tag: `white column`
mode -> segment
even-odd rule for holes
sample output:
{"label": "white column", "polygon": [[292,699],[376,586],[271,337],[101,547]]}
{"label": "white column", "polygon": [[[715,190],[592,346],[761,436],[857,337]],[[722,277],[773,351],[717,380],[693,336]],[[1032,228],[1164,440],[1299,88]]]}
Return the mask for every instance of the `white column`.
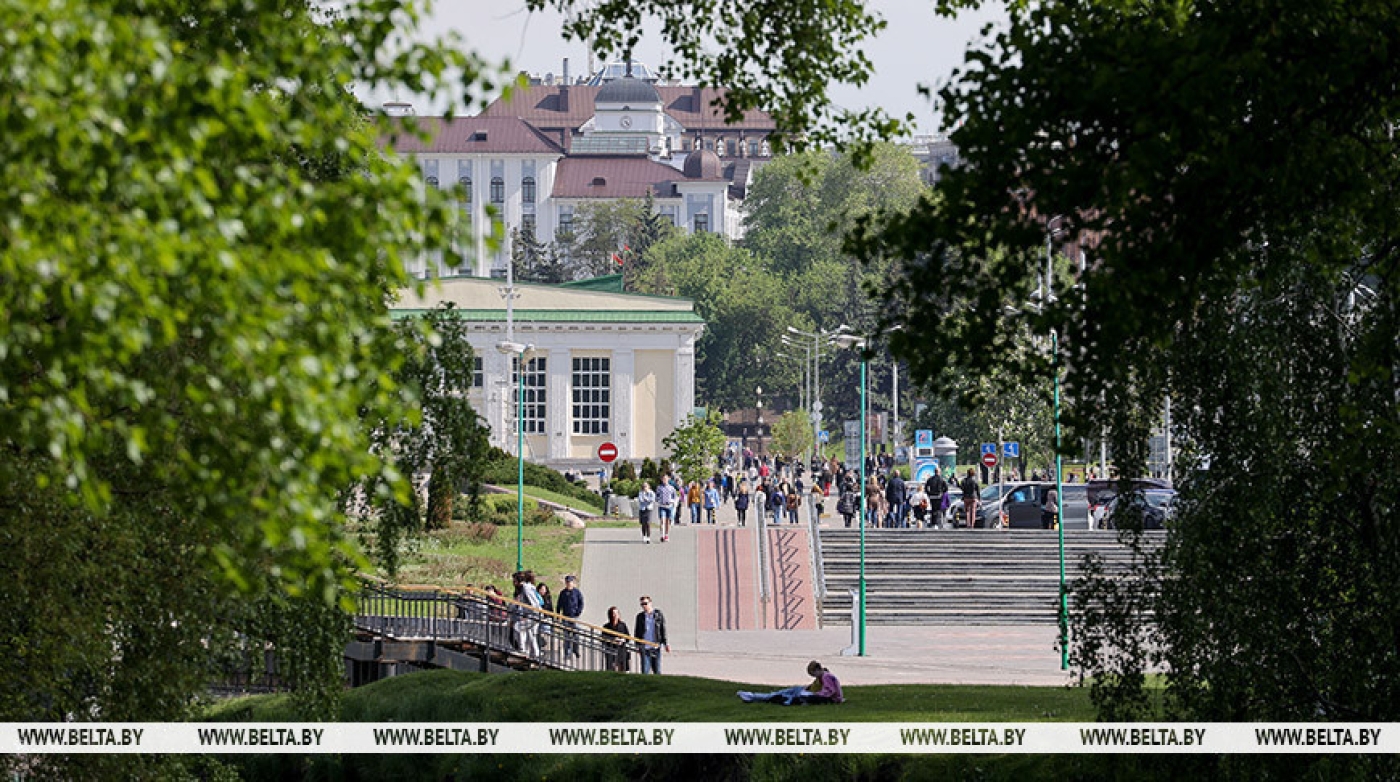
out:
{"label": "white column", "polygon": [[566,459],[569,455],[568,447],[571,435],[571,352],[567,347],[549,348],[547,363],[547,413],[546,426],[548,458],[552,461]]}
{"label": "white column", "polygon": [[516,451],[516,440],[511,422],[516,390],[512,380],[511,356],[499,352],[493,345],[478,349],[478,353],[483,359],[483,371],[489,397],[487,417],[492,434],[491,441],[494,445],[512,454]]}
{"label": "white column", "polygon": [[[695,335],[681,335],[681,343],[676,353],[676,359],[674,363],[674,396],[675,418],[673,427],[682,425],[694,408]],[[663,437],[670,432],[664,432]]]}
{"label": "white column", "polygon": [[632,459],[631,435],[633,424],[633,391],[635,367],[635,355],[632,349],[613,350],[611,358],[612,376],[611,400],[612,398],[611,419],[612,440],[618,449],[620,459]]}

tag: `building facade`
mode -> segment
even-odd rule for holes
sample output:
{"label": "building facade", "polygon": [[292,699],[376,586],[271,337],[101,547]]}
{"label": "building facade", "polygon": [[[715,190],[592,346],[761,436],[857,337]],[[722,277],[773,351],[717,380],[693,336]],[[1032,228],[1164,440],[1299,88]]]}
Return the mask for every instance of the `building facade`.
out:
{"label": "building facade", "polygon": [[[742,204],[756,168],[771,159],[770,138],[777,128],[765,112],[747,111],[738,122],[727,122],[716,104],[723,91],[700,87],[661,85],[610,65],[586,83],[533,83],[489,104],[478,116],[448,119],[437,117],[412,118],[428,134],[426,141],[406,132],[385,140],[385,145],[418,161],[426,186],[461,192],[462,220],[470,226],[471,246],[462,248],[471,259],[469,268],[444,268],[438,259],[420,258],[409,270],[416,276],[464,274],[482,277],[503,276],[511,255],[511,230],[529,228],[540,241],[552,242],[559,231],[569,229],[579,208],[591,201],[652,198],[658,211],[687,233],[712,232],[734,239],[742,237]],[[505,236],[500,247],[488,251],[486,236]]]}
{"label": "building facade", "polygon": [[600,444],[613,443],[621,460],[657,459],[666,454],[662,441],[694,410],[695,344],[705,325],[688,299],[593,290],[583,286],[517,283],[509,341],[532,346],[525,356],[523,377],[518,357],[497,349],[508,338],[506,306],[500,282],[492,279],[461,277],[441,279],[421,293],[404,290],[392,310],[395,318],[412,317],[451,301],[457,316],[469,321],[468,338],[476,354],[477,370],[467,398],[490,427],[492,444],[514,454],[517,446],[517,422],[523,426],[524,454],[529,460],[559,469],[597,470],[602,464],[596,455]]}

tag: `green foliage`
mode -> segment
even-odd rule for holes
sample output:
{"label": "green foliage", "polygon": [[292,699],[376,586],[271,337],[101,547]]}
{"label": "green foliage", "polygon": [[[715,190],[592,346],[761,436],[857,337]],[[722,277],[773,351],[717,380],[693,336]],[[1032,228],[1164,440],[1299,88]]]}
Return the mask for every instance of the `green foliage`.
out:
{"label": "green foliage", "polygon": [[613,474],[613,478],[621,480],[637,480],[638,476],[635,467],[628,461],[623,461],[617,462]]}
{"label": "green foliage", "polygon": [[609,482],[609,487],[613,494],[634,498],[637,497],[641,490],[641,481],[636,479],[616,478]]}
{"label": "green foliage", "polygon": [[[402,361],[391,382],[402,403],[390,416],[367,420],[375,452],[391,462],[398,476],[428,476],[427,527],[442,528],[451,519],[451,506],[458,484],[478,479],[489,447],[487,427],[460,391],[470,387],[474,371],[474,353],[467,339],[467,322],[455,316],[454,305],[447,303],[419,318],[400,320],[393,325],[393,357]],[[370,499],[370,517],[376,522],[377,563],[392,576],[396,570],[399,540],[423,530],[422,505],[417,491],[406,498],[388,493],[392,474],[371,476],[360,492]],[[404,416],[404,410],[412,410],[416,415]]]}
{"label": "green foliage", "polygon": [[718,234],[706,233],[675,237],[653,248],[648,257],[649,271],[670,288],[654,286],[648,276],[639,281],[635,290],[656,293],[671,292],[694,300],[696,312],[706,321],[706,330],[696,344],[697,396],[709,405],[733,408],[753,405],[755,387],[785,387],[793,376],[791,366],[770,357],[778,349],[780,336],[797,318],[789,304],[788,293],[780,278],[764,270],[762,262],[744,249],[732,247]]}
{"label": "green foliage", "polygon": [[[947,371],[1043,387],[1052,372],[1050,352],[1030,349],[1027,334],[1058,334],[1070,441],[1107,432],[1120,472],[1141,473],[1148,439],[1170,394],[1178,477],[1187,476],[1172,535],[1160,559],[1141,560],[1150,588],[1125,592],[1094,577],[1079,585],[1075,663],[1092,681],[1104,716],[1147,714],[1205,720],[1390,720],[1400,704],[1400,631],[1386,618],[1400,613],[1400,481],[1394,468],[1400,436],[1400,235],[1394,119],[1399,112],[1396,4],[1257,2],[1183,5],[1175,2],[1012,4],[1008,28],[969,55],[969,68],[939,95],[965,165],[946,173],[938,195],[905,216],[861,224],[850,246],[866,257],[903,257],[905,275],[888,288],[889,344],[927,381]],[[1171,671],[1165,702],[1144,696],[1141,672],[1156,666]],[[1053,297],[1033,297],[1050,255]],[[1153,611],[1155,624],[1138,621],[1142,609]]]}
{"label": "green foliage", "polygon": [[[0,312],[0,568],[9,575],[0,633],[10,651],[0,663],[0,720],[159,721],[182,719],[211,674],[206,642],[242,631],[271,633],[303,693],[310,718],[339,690],[324,640],[334,634],[331,620],[363,559],[343,530],[335,495],[367,476],[380,476],[379,492],[405,500],[410,488],[372,453],[363,420],[407,416],[391,375],[401,362],[388,327],[386,299],[402,283],[404,258],[420,251],[454,252],[445,237],[457,216],[442,199],[422,196],[417,168],[379,153],[379,127],[349,95],[352,83],[435,93],[444,72],[481,85],[480,63],[451,46],[413,43],[411,3],[343,3],[332,15],[311,4],[251,0],[232,7],[59,1],[0,3],[0,83],[8,101],[0,144]],[[23,774],[49,778],[115,778],[122,775],[65,771],[62,764],[106,762],[56,757],[25,761]]]}
{"label": "green foliage", "polygon": [[[569,482],[562,474],[551,468],[526,461],[524,465],[524,481],[527,485],[547,489],[558,494],[596,505],[600,503],[600,496],[582,484]],[[484,482],[508,488],[518,484],[519,470],[517,458],[493,448],[491,453],[481,465],[479,479]]]}
{"label": "green foliage", "polygon": [[688,416],[686,423],[678,427],[663,440],[664,447],[668,449],[681,478],[688,483],[694,481],[702,483],[709,478],[727,442],[725,435],[718,427],[720,417],[713,409],[704,419],[694,415]]}
{"label": "green foliage", "polygon": [[[653,198],[649,194],[646,199],[605,200],[580,204],[574,213],[572,231],[556,235],[555,245],[549,252],[550,256],[564,260],[568,267],[568,279],[584,279],[622,272],[628,289],[634,289],[640,270],[647,267],[647,255],[650,247],[679,232],[669,219],[658,214]],[[624,259],[624,265],[620,269],[614,259],[615,255]]]}
{"label": "green foliage", "polygon": [[566,13],[565,33],[574,40],[587,41],[593,51],[619,58],[629,55],[643,34],[643,18],[653,17],[652,30],[661,30],[668,51],[676,53],[663,68],[679,77],[728,88],[722,108],[728,121],[741,122],[744,109],[762,108],[770,112],[783,132],[804,135],[775,138],[775,143],[821,146],[838,138],[892,138],[906,133],[913,117],[891,119],[881,110],[837,109],[826,94],[828,80],[860,86],[867,82],[874,67],[858,46],[862,40],[886,26],[884,20],[860,3],[800,0],[743,6],[712,0],[700,0],[682,5],[605,0],[580,8],[571,0],[528,0],[527,5],[535,11],[549,6]]}
{"label": "green foliage", "polygon": [[[470,520],[498,526],[509,526],[513,528],[517,525],[519,504],[514,494],[493,494],[482,497],[480,516]],[[523,525],[531,526],[558,525],[559,521],[552,511],[540,506],[538,502],[526,497],[525,513],[523,517]]]}
{"label": "green foliage", "polygon": [[783,414],[772,428],[772,446],[776,452],[788,457],[799,457],[810,452],[814,441],[811,419],[804,410],[794,410]]}
{"label": "green foliage", "polygon": [[643,459],[639,474],[640,479],[644,481],[649,481],[654,487],[660,479],[660,473],[657,465],[649,456]]}
{"label": "green foliage", "polygon": [[559,283],[574,279],[572,269],[556,244],[546,244],[538,240],[533,227],[527,226],[512,229],[512,263],[514,267],[514,278],[519,281],[530,281],[546,283]]}

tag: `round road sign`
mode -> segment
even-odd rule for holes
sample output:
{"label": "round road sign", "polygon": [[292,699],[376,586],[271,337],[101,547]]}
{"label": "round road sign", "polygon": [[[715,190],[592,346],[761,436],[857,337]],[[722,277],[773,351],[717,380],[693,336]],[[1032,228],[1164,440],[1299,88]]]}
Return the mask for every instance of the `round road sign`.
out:
{"label": "round road sign", "polygon": [[612,442],[606,442],[599,446],[597,452],[599,458],[606,463],[611,463],[618,457],[618,449]]}
{"label": "round road sign", "polygon": [[988,468],[995,468],[998,462],[998,456],[994,453],[986,453],[982,455],[982,464]]}

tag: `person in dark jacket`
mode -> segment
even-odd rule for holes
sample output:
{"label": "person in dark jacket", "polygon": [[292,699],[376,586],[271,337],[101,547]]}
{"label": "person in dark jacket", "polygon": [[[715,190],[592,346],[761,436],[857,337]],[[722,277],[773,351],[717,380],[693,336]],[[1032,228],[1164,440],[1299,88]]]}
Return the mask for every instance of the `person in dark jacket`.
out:
{"label": "person in dark jacket", "polygon": [[[567,575],[564,580],[566,584],[558,596],[557,603],[558,613],[572,619],[577,619],[582,613],[584,609],[584,599],[581,591],[577,587],[577,578],[573,575]],[[566,629],[564,636],[564,655],[578,657],[580,653],[574,634]]]}
{"label": "person in dark jacket", "polygon": [[885,498],[889,507],[888,518],[890,527],[902,528],[908,525],[905,516],[907,502],[905,482],[898,472],[892,470],[885,488]]}
{"label": "person in dark jacket", "polygon": [[980,487],[975,475],[973,468],[969,468],[960,486],[962,490],[966,525],[967,529],[972,529],[975,522],[977,505],[980,498]]}
{"label": "person in dark jacket", "polygon": [[[627,648],[627,642],[615,636],[607,635],[604,640],[607,647],[608,670],[619,672],[627,672],[630,667],[630,654]],[[621,617],[620,610],[615,606],[608,608],[608,622],[603,625],[604,629],[621,636],[626,636],[630,635],[628,627]]]}
{"label": "person in dark jacket", "polygon": [[635,637],[651,643],[641,645],[639,650],[641,661],[641,672],[660,674],[661,654],[663,649],[669,652],[664,616],[660,610],[653,608],[650,596],[641,596],[640,601],[642,611],[637,614],[633,627]]}

